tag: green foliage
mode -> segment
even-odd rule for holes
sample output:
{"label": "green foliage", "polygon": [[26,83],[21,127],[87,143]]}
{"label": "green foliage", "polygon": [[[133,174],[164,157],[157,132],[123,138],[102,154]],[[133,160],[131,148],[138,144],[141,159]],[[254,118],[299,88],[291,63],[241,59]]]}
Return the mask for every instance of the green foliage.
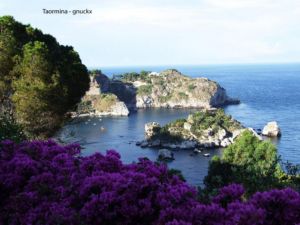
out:
{"label": "green foliage", "polygon": [[133,72],[116,75],[113,75],[113,80],[120,80],[124,82],[129,82],[129,83],[137,81],[145,82],[149,84],[152,84],[151,79],[149,75],[149,73],[151,72],[142,70],[140,73]]}
{"label": "green foliage", "polygon": [[164,96],[159,96],[158,99],[159,102],[164,103],[170,100],[171,99],[173,95],[170,93],[168,95]]}
{"label": "green foliage", "polygon": [[179,134],[176,134],[170,133],[169,129],[171,125],[169,124],[166,125],[160,128],[158,132],[152,137],[153,140],[158,139],[162,141],[171,142],[179,142],[183,139],[182,138]]}
{"label": "green foliage", "polygon": [[152,88],[153,86],[149,84],[150,85],[143,85],[139,87],[138,86],[137,94],[140,95],[151,95],[152,91]]}
{"label": "green foliage", "polygon": [[163,88],[165,84],[165,80],[161,77],[156,77],[154,84],[155,85],[162,86]]}
{"label": "green foliage", "polygon": [[196,87],[194,84],[190,84],[189,86],[188,84],[188,89],[190,92],[194,90]]}
{"label": "green foliage", "polygon": [[15,121],[11,116],[0,113],[0,142],[7,139],[12,140],[16,142],[20,142],[25,139],[25,136],[23,131],[21,127]]}
{"label": "green foliage", "polygon": [[143,81],[149,82],[148,81],[150,80],[149,75],[150,72],[149,71],[145,71],[143,70],[139,73],[133,72],[121,74],[119,75],[114,75],[115,79],[120,79],[125,82]]}
{"label": "green foliage", "polygon": [[102,71],[98,69],[93,69],[95,70],[90,70],[89,73],[92,78],[93,78],[97,75],[102,74]]}
{"label": "green foliage", "polygon": [[245,131],[234,143],[230,145],[224,150],[222,158],[214,157],[210,163],[208,173],[204,182],[207,188],[210,192],[214,192],[217,189],[225,185],[232,183],[238,183],[243,184],[246,188],[247,194],[251,194],[257,191],[267,190],[271,188],[278,188],[283,186],[277,176],[282,173],[282,171],[278,162],[277,152],[275,147],[272,143],[260,140],[249,131]]}
{"label": "green foliage", "polygon": [[112,94],[101,94],[99,99],[95,102],[95,109],[100,112],[105,112],[110,110],[112,106],[116,103],[118,99],[116,95]]}
{"label": "green foliage", "polygon": [[150,72],[149,71],[145,71],[143,69],[140,73],[140,79],[142,80],[146,80],[150,77],[148,76]]}
{"label": "green foliage", "polygon": [[181,99],[187,99],[188,97],[188,95],[187,94],[183,92],[179,92],[178,94]]}
{"label": "green foliage", "polygon": [[201,111],[194,113],[191,117],[193,121],[191,129],[192,132],[197,135],[201,135],[203,131],[209,128],[212,128],[214,132],[217,132],[220,127],[224,128],[229,131],[233,131],[233,130],[241,128],[241,127],[240,123],[232,119],[231,115],[226,115],[223,109],[219,109],[215,111]]}
{"label": "green foliage", "polygon": [[81,101],[79,104],[78,102],[77,109],[77,113],[81,114],[88,113],[92,112],[94,110],[92,106],[92,101],[90,100],[85,100]]}
{"label": "green foliage", "polygon": [[129,82],[133,82],[137,80],[138,80],[139,76],[139,74],[135,72],[130,72],[132,73],[125,73],[121,75],[119,75],[123,81]]}
{"label": "green foliage", "polygon": [[184,124],[187,120],[185,119],[178,119],[174,121],[169,124],[169,126],[183,128]]}
{"label": "green foliage", "polygon": [[50,135],[59,127],[63,120],[66,112],[74,108],[89,87],[89,77],[86,67],[82,64],[78,54],[69,46],[62,46],[50,35],[43,34],[40,30],[32,28],[30,25],[24,25],[15,21],[11,16],[0,17],[0,86],[1,102],[9,100],[12,104],[7,104],[10,108],[15,110],[14,114],[16,121],[22,125],[26,134],[35,136],[46,137]]}

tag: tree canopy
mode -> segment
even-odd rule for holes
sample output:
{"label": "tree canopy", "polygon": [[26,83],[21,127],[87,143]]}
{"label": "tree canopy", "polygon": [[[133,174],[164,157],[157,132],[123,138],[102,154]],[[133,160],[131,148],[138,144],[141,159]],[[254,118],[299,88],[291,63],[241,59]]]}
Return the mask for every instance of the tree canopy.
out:
{"label": "tree canopy", "polygon": [[278,178],[279,174],[284,174],[279,164],[279,159],[277,156],[277,151],[275,146],[270,142],[260,140],[249,131],[244,131],[237,139],[234,143],[230,145],[224,150],[222,158],[216,157],[213,158],[210,164],[208,174],[204,181],[208,190],[211,192],[225,185],[232,183],[238,183],[243,184],[246,188],[247,193],[251,194],[257,191],[267,190],[271,188],[282,187]]}
{"label": "tree canopy", "polygon": [[25,132],[31,135],[38,136],[49,136],[62,122],[66,112],[74,108],[89,87],[89,77],[87,69],[82,63],[78,54],[71,46],[60,45],[52,35],[45,34],[29,25],[24,25],[16,21],[10,16],[4,16],[0,18],[0,100],[2,104],[6,103],[6,107],[13,112],[16,119],[24,128]]}

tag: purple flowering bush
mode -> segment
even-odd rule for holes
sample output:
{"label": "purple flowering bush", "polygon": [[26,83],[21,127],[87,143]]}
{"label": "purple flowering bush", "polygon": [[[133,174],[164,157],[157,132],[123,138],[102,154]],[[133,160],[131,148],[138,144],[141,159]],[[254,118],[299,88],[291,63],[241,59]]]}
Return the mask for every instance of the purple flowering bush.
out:
{"label": "purple flowering bush", "polygon": [[119,153],[112,151],[107,151],[106,156],[99,153],[86,157],[80,156],[80,146],[76,145],[61,146],[52,141],[34,141],[17,144],[11,141],[5,141],[0,144],[0,224],[123,224],[161,224],[174,225],[203,224],[208,225],[229,224],[277,224],[284,225],[300,223],[300,197],[299,193],[291,189],[274,190],[256,193],[249,199],[244,199],[244,190],[242,186],[237,184],[232,184],[219,190],[219,194],[213,198],[209,204],[200,203],[197,199],[197,192],[195,188],[190,186],[176,175],[172,174],[164,164],[157,164],[145,159],[141,159],[136,163],[126,165],[121,162]]}

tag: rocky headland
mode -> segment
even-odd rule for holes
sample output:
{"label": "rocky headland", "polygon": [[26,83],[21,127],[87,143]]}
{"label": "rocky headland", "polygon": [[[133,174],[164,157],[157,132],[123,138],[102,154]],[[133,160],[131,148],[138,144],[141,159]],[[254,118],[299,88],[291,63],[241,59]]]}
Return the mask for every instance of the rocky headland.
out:
{"label": "rocky headland", "polygon": [[158,73],[150,72],[152,73],[146,72],[139,74],[126,74],[121,76],[121,80],[125,83],[132,85],[136,90],[136,107],[139,108],[208,108],[229,104],[236,104],[240,101],[228,97],[224,88],[223,88],[217,83],[206,78],[191,78],[174,69],[170,69]]}
{"label": "rocky headland", "polygon": [[261,137],[251,128],[246,128],[241,125],[241,123],[234,119],[230,115],[226,115],[222,109],[207,110],[207,109],[189,115],[186,119],[179,119],[169,123],[163,127],[159,124],[155,122],[152,122],[145,124],[145,140],[136,143],[142,147],[151,147],[175,149],[186,149],[203,148],[226,147],[234,142],[235,138],[247,129],[261,139]]}
{"label": "rocky headland", "polygon": [[174,69],[170,69],[159,73],[142,71],[141,73],[127,73],[109,78],[100,71],[93,71],[91,74],[91,80],[90,89],[83,98],[78,108],[78,114],[108,115],[114,115],[127,116],[129,112],[141,108],[195,108],[210,109],[214,107],[231,104],[236,104],[240,102],[227,96],[226,90],[217,83],[206,78],[191,78]]}
{"label": "rocky headland", "polygon": [[108,87],[109,79],[105,76],[99,76],[91,78],[90,88],[82,99],[80,103],[77,108],[76,116],[129,116],[129,111],[125,103],[119,100],[119,99],[115,94],[105,91]]}

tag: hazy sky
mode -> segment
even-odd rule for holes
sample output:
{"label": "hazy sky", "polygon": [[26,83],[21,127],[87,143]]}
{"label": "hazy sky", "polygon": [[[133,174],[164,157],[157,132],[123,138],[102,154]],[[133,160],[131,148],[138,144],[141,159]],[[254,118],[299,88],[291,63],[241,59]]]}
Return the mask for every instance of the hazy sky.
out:
{"label": "hazy sky", "polygon": [[[300,0],[294,0],[144,0],[42,0],[0,0],[0,15],[12,15],[18,20],[39,28],[45,33],[50,33],[62,44],[72,45],[79,53],[84,63],[89,66],[168,65],[242,63],[273,63],[300,62]],[[92,15],[47,15],[42,13],[44,9],[65,9],[70,10],[87,8],[92,10]]]}

